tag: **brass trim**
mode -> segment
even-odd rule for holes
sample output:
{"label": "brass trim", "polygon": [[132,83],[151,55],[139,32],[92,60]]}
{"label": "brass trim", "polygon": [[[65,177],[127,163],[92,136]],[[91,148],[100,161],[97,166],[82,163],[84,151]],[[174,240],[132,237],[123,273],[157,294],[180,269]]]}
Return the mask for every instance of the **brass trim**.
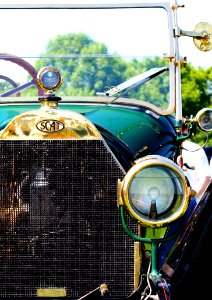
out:
{"label": "brass trim", "polygon": [[134,243],[134,289],[137,289],[139,287],[140,281],[140,271],[142,259],[141,250],[141,243],[136,241]]}
{"label": "brass trim", "polygon": [[66,297],[67,295],[66,289],[64,288],[38,288],[37,291],[37,297]]}
{"label": "brass trim", "polygon": [[118,198],[117,204],[118,206],[123,205],[123,203],[121,195],[122,183],[120,179],[118,179],[118,191],[117,200]]}

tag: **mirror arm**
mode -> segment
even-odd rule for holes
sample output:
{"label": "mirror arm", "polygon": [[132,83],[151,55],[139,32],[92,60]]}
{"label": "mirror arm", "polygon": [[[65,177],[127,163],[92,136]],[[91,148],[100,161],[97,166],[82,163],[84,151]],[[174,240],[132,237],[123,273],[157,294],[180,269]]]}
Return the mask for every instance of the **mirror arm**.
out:
{"label": "mirror arm", "polygon": [[186,31],[182,30],[178,27],[177,26],[174,30],[174,36],[177,37],[183,36],[187,36],[199,39],[209,39],[209,35],[208,32],[204,31],[200,33],[193,31]]}

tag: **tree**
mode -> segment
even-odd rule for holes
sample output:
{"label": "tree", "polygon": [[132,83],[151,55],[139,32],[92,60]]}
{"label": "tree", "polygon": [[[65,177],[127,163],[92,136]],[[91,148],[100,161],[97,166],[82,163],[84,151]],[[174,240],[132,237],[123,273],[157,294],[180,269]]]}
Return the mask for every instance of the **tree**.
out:
{"label": "tree", "polygon": [[[81,33],[77,34],[73,33],[69,33],[65,35],[58,35],[55,39],[50,40],[43,55],[45,58],[38,59],[35,66],[37,70],[46,65],[52,65],[56,67],[61,71],[64,82],[59,91],[62,95],[91,96],[96,94],[96,92],[104,92],[111,86],[117,85],[134,76],[142,73],[152,68],[168,66],[166,60],[159,58],[147,58],[143,60],[131,59],[133,60],[125,60],[115,55],[109,55],[107,47],[103,44],[95,41],[85,34]],[[212,107],[212,68],[205,70],[201,68],[195,69],[192,65],[188,64],[186,68],[181,68],[182,78],[182,95],[183,117],[194,115],[203,107]],[[131,90],[131,91],[123,96],[139,99],[153,103],[161,107],[166,108],[169,100],[169,81],[168,74],[164,73],[153,80],[141,86]],[[204,133],[198,131],[194,139],[198,143],[205,139]],[[23,92],[30,95],[36,91],[28,90]]]}
{"label": "tree", "polygon": [[[169,79],[168,72],[164,72],[164,73],[154,78],[154,80],[149,81],[137,88],[132,90],[129,96],[138,99],[149,102],[162,108],[167,108],[167,104],[169,100]],[[153,58],[147,58],[141,61],[135,59],[128,63],[128,70],[129,78],[131,77],[142,73],[153,68],[165,67],[167,65],[167,61],[158,57]]]}
{"label": "tree", "polygon": [[[36,63],[36,69],[40,69],[44,65],[52,65],[58,68],[61,72],[64,79],[64,83],[60,90],[65,95],[91,96],[96,94],[97,91],[104,92],[111,86],[117,85],[134,76],[142,73],[151,68],[164,66],[165,60],[160,58],[151,59],[147,59],[140,61],[136,59],[128,61],[118,57],[118,55],[110,55],[106,46],[93,40],[85,34],[81,33],[79,34],[69,33],[65,35],[59,35],[53,40],[49,41],[46,52],[42,55],[47,58],[38,59]],[[139,88],[132,90],[127,96],[155,103],[157,98],[157,104],[161,106],[168,101],[168,85],[168,76],[165,77],[167,78],[159,77],[149,84],[146,84]],[[63,58],[55,60],[53,56],[60,56]],[[67,59],[63,59],[65,55]]]}
{"label": "tree", "polygon": [[[182,98],[183,112],[184,116],[190,117],[191,115],[195,116],[199,110],[205,107],[209,107],[212,108],[212,67],[205,70],[201,68],[196,69],[188,63],[186,69],[182,69]],[[206,135],[201,131],[197,129],[193,138],[192,136],[193,141],[199,144],[203,144],[206,139]],[[212,142],[211,140],[212,134],[209,132],[207,146],[212,146]]]}
{"label": "tree", "polygon": [[201,108],[206,107],[212,106],[212,89],[211,91],[212,83],[212,67],[206,70],[200,68],[196,69],[192,66],[189,63],[186,68],[182,69],[182,89],[183,109],[184,115],[189,116],[192,114],[195,115]]}
{"label": "tree", "polygon": [[[52,65],[58,68],[61,72],[64,79],[64,83],[60,90],[69,95],[84,95],[89,96],[94,95],[98,91],[102,92],[106,90],[106,87],[112,83],[115,85],[123,81],[124,74],[127,68],[127,64],[123,59],[119,58],[107,57],[108,51],[106,46],[101,43],[96,42],[83,33],[77,34],[69,33],[65,35],[58,35],[55,39],[50,41],[47,46],[47,50],[45,54],[46,59],[39,59],[36,63],[36,69],[38,69],[44,65]],[[54,56],[63,56],[63,58],[55,60]],[[93,57],[97,57],[94,61]],[[64,59],[65,55],[67,59]]]}

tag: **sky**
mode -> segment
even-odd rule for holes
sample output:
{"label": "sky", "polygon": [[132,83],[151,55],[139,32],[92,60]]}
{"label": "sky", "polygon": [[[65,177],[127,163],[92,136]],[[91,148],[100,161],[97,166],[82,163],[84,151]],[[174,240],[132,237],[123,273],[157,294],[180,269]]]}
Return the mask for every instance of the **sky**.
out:
{"label": "sky", "polygon": [[[212,0],[200,0],[202,1],[194,0],[180,0],[177,2],[181,5],[185,5],[185,7],[178,9],[178,23],[179,27],[183,30],[189,31],[193,31],[196,25],[200,22],[208,22],[212,25]],[[180,49],[180,54],[182,57],[186,56],[188,62],[197,67],[207,68],[212,66],[212,51],[202,52],[195,47],[193,42],[193,38],[189,37],[180,37],[179,41]],[[0,0],[0,4],[17,3],[42,3],[42,0]],[[107,46],[113,51],[117,51],[119,53],[121,45],[124,45],[125,48],[127,44],[117,43],[112,39],[107,41],[112,44]],[[45,0],[45,2],[49,1],[50,3],[59,2],[67,3],[72,2],[74,3],[87,2],[86,0],[82,1],[83,0]],[[123,2],[139,2],[139,0],[119,0],[115,1],[111,0],[99,0],[98,2],[106,3]],[[23,21],[19,19],[16,20],[14,15],[13,23],[7,23],[12,25],[11,26],[11,30],[15,31],[15,23]],[[39,26],[43,26],[44,22],[38,19],[37,26],[39,30]],[[11,39],[11,49],[14,49],[14,40]],[[162,0],[161,2],[169,2],[173,4],[175,1]],[[159,2],[161,1],[156,0],[150,1],[146,0],[146,2]],[[25,29],[30,31],[30,25]],[[56,28],[58,25],[60,20],[57,20]],[[88,1],[94,4],[95,0]],[[18,42],[16,42],[16,47],[19,47]],[[146,42],[145,44],[146,48],[148,45]],[[99,34],[97,28],[97,36]],[[130,48],[126,50],[130,52]],[[26,36],[30,33],[26,33]],[[40,28],[40,33],[42,30]],[[128,45],[131,43],[129,41]],[[154,21],[153,24],[155,26]],[[6,28],[9,30],[10,28]]]}

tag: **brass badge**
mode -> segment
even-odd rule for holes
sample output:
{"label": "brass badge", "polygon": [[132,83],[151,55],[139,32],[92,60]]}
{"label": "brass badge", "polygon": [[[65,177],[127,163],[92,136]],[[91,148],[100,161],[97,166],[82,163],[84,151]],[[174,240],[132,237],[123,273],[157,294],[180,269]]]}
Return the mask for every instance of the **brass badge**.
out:
{"label": "brass badge", "polygon": [[64,288],[38,288],[37,291],[37,297],[66,297],[67,293],[66,295],[66,289]]}
{"label": "brass badge", "polygon": [[41,121],[36,125],[37,129],[43,132],[56,132],[60,131],[64,128],[64,124],[61,122],[57,120],[43,120]]}

